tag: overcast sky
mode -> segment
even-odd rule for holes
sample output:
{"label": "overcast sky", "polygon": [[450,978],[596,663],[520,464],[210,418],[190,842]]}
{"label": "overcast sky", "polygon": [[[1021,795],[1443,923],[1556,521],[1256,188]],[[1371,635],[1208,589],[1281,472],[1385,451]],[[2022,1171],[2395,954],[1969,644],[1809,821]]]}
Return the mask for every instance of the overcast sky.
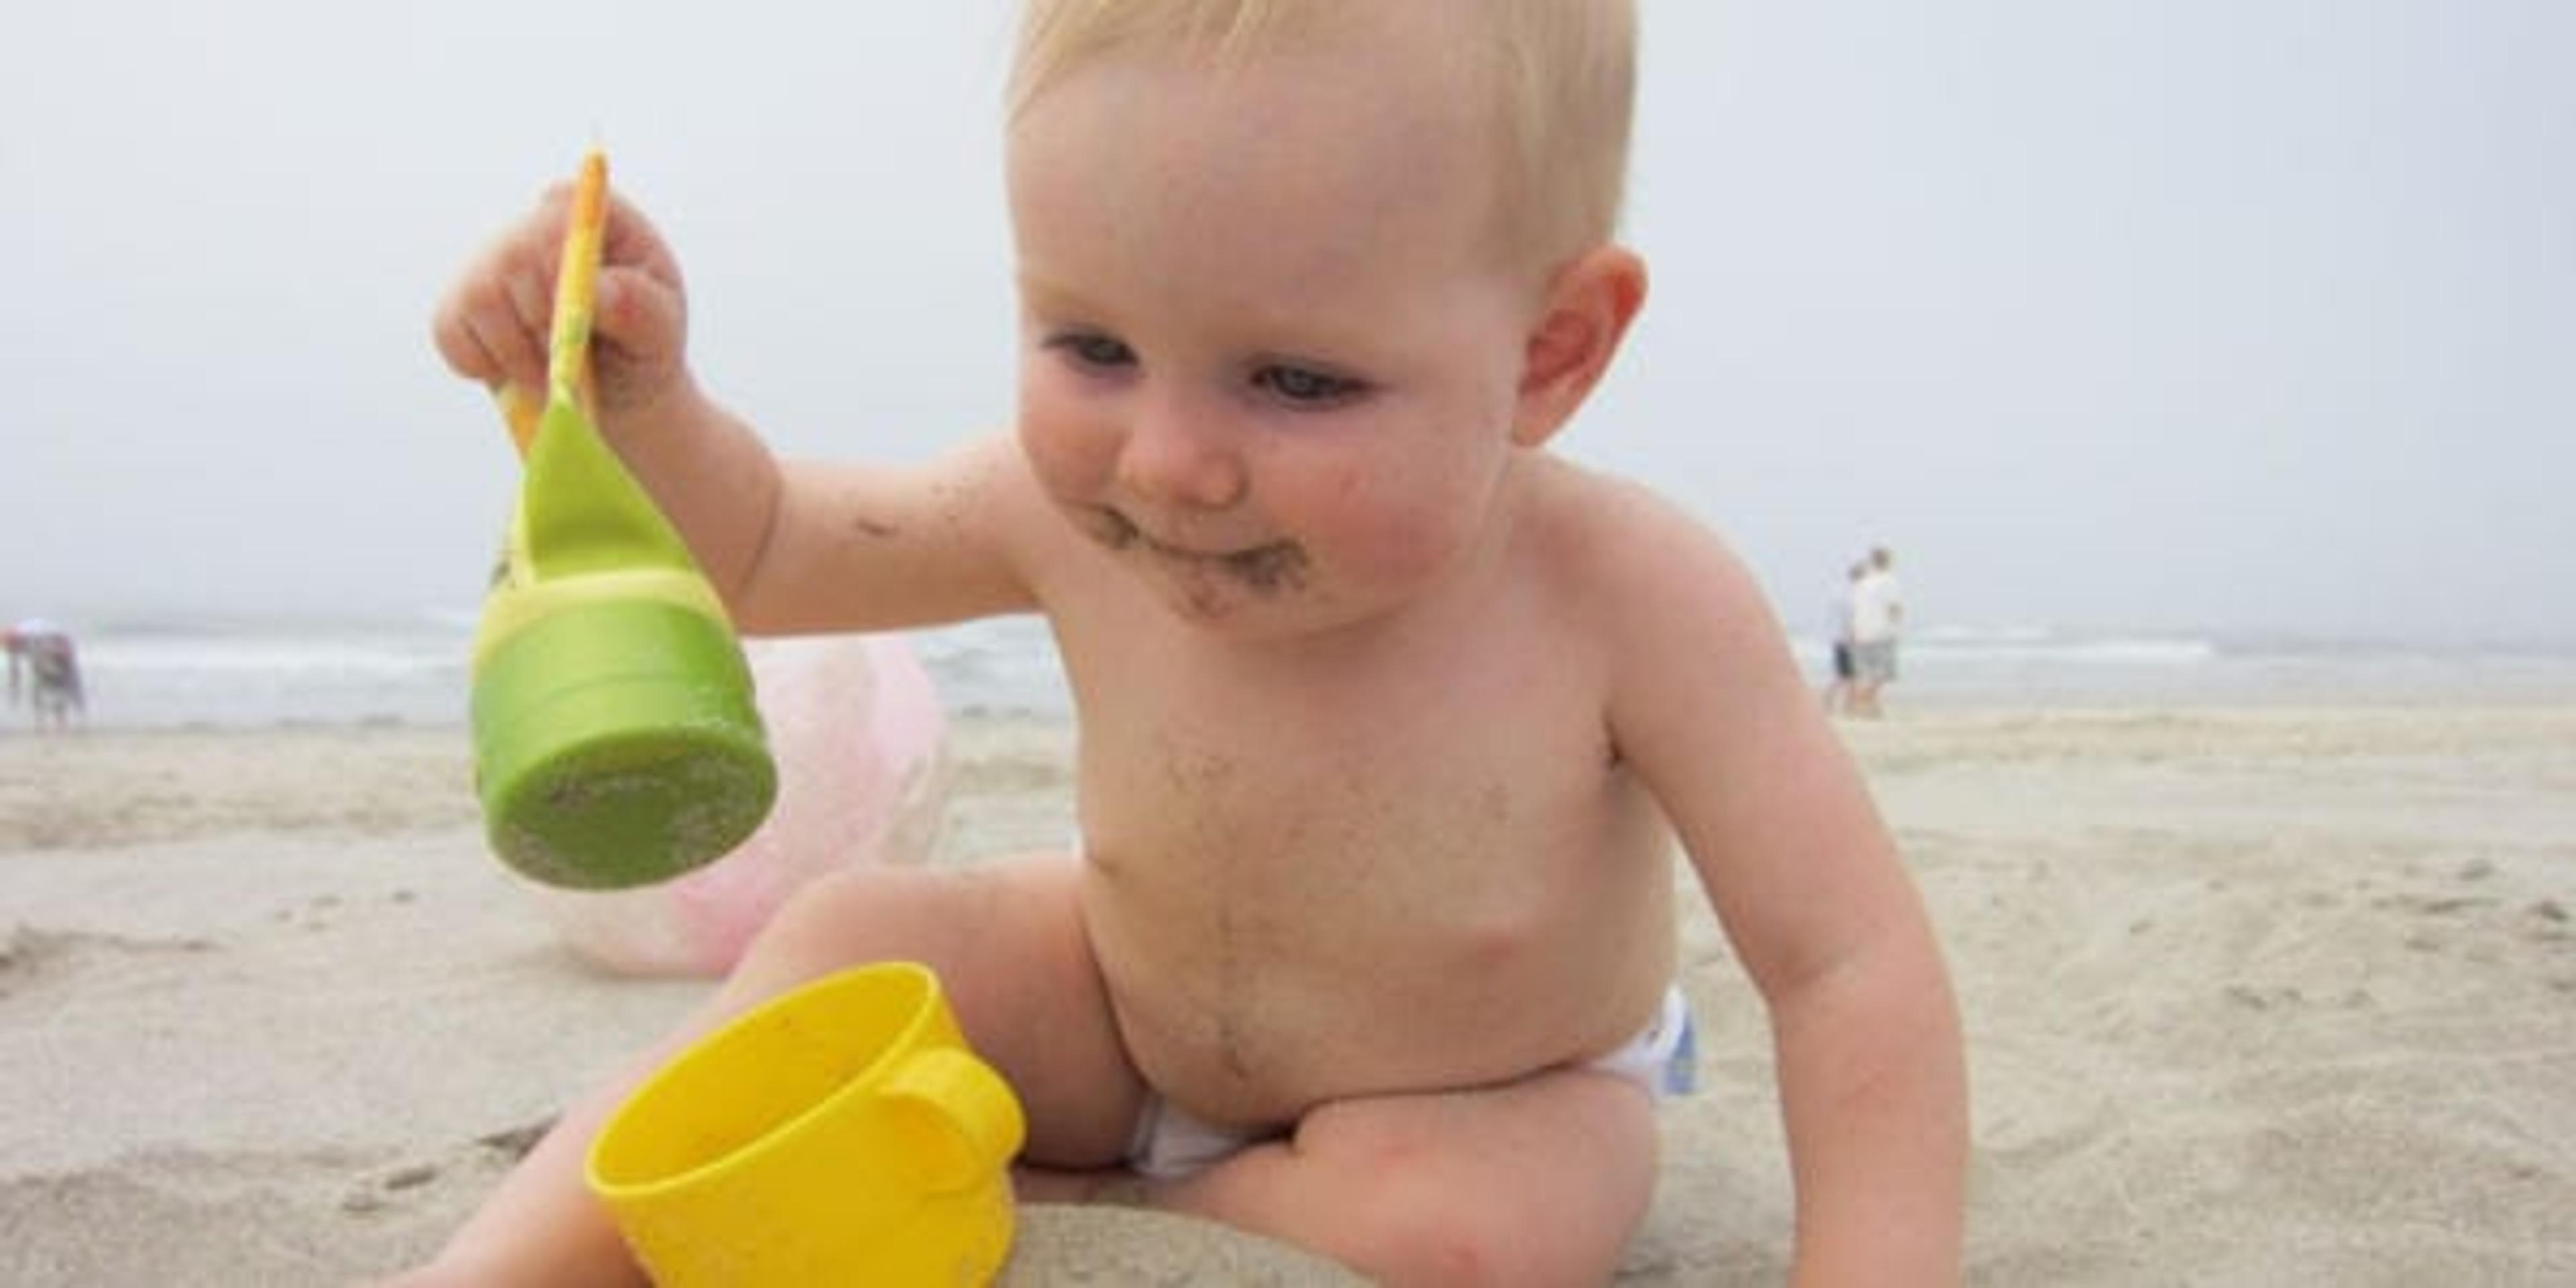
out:
{"label": "overcast sky", "polygon": [[[1607,389],[1559,443],[1579,458],[1648,479],[1726,533],[1805,631],[1845,562],[1873,541],[1894,546],[1920,620],[1964,626],[2576,643],[2576,4],[2539,0],[1650,0],[1628,234],[1654,273],[1649,307]],[[470,251],[601,138],[617,180],[675,239],[690,277],[701,374],[791,453],[917,457],[1008,414],[1012,329],[996,123],[1009,20],[1006,0],[914,4],[596,3],[88,0],[11,7],[0,47],[0,614],[470,612],[511,494],[515,464],[483,395],[444,376],[425,338],[433,300]]]}

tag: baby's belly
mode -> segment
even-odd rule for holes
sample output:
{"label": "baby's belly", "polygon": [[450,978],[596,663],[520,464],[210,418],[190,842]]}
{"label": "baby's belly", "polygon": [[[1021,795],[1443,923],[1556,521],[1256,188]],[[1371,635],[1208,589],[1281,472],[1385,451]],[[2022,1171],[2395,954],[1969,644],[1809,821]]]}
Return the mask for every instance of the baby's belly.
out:
{"label": "baby's belly", "polygon": [[1297,898],[1246,889],[1202,899],[1094,864],[1084,886],[1086,918],[1130,1058],[1165,1098],[1212,1122],[1245,1126],[1289,1124],[1318,1104],[1356,1097],[1495,1085],[1598,1056],[1628,1041],[1649,1024],[1673,971],[1669,862],[1657,858],[1650,866],[1542,906]]}

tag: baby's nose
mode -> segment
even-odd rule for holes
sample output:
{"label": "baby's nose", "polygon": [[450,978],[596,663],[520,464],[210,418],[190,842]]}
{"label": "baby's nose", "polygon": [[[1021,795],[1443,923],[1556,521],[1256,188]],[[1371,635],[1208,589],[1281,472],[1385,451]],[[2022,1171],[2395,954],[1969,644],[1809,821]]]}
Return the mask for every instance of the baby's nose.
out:
{"label": "baby's nose", "polygon": [[1248,476],[1239,445],[1220,419],[1175,398],[1147,399],[1128,437],[1120,464],[1121,479],[1138,494],[1170,504],[1219,510],[1240,501],[1248,488]]}

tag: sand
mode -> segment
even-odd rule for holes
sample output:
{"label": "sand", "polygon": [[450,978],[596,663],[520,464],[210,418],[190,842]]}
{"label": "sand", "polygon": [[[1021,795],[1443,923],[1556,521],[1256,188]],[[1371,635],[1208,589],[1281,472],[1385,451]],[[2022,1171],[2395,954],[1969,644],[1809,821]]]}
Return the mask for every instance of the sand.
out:
{"label": "sand", "polygon": [[[1970,1242],[1972,1279],[1989,1284],[2576,1283],[2576,708],[2391,707],[1909,711],[1884,724],[1843,726],[1941,922],[1967,1015],[1976,1118]],[[574,959],[481,847],[459,731],[379,728],[0,737],[0,1284],[298,1284],[362,1281],[426,1254],[470,1210],[553,1108],[673,1021],[704,985],[609,978]],[[1703,1091],[1667,1111],[1662,1185],[1619,1282],[1680,1285],[1776,1282],[1786,1265],[1789,1199],[1760,1010],[1703,910],[1684,922],[1689,989],[1703,1021]],[[1029,1207],[1009,1284],[1324,1283],[1332,1269],[1272,1244],[1168,1217],[1109,1208]],[[1066,731],[1041,723],[970,721],[957,727],[948,856],[1052,845],[1067,832]]]}

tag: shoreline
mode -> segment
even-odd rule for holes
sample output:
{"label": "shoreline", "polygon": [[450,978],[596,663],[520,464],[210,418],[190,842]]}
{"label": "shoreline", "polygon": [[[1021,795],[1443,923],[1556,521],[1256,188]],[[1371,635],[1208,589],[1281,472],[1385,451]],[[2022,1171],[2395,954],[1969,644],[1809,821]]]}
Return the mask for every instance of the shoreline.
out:
{"label": "shoreline", "polygon": [[[1971,706],[2463,704],[2487,699],[2534,704],[2576,700],[2576,639],[2336,638],[2257,632],[1934,625],[1910,632],[1899,654],[1901,676],[1890,698],[1908,708],[1947,709]],[[461,728],[470,703],[470,638],[475,615],[470,609],[401,620],[115,620],[81,632],[94,726],[130,730],[206,725],[244,731],[376,723]],[[1014,615],[901,634],[960,719],[1052,718],[1069,712],[1071,702],[1050,640],[1038,618]],[[1783,638],[1797,666],[1820,688],[1829,651],[1822,639],[1792,631]],[[746,640],[754,655],[788,640]],[[24,721],[0,724],[0,739],[25,729]]]}
{"label": "shoreline", "polygon": [[[2576,703],[1906,706],[1886,721],[1838,723],[1940,924],[1968,1026],[1975,1115],[1969,1277],[1998,1284],[2548,1282],[2576,1276],[2576,1042]],[[706,984],[610,978],[574,959],[482,846],[462,727],[320,726],[0,737],[0,1058],[12,1072],[0,1117],[0,1282],[328,1284],[387,1272],[435,1247],[499,1177],[526,1130],[675,1021]],[[1761,1011],[1706,911],[1683,901],[1684,983],[1702,1019],[1702,1092],[1667,1109],[1659,1196],[1619,1281],[1642,1286],[1777,1282],[1786,1267],[1789,1202]],[[1330,1272],[1273,1244],[1140,1212],[1031,1207],[1009,1282],[1332,1282]],[[940,862],[1060,844],[1071,824],[1069,724],[1057,720],[953,716],[951,796]]]}

